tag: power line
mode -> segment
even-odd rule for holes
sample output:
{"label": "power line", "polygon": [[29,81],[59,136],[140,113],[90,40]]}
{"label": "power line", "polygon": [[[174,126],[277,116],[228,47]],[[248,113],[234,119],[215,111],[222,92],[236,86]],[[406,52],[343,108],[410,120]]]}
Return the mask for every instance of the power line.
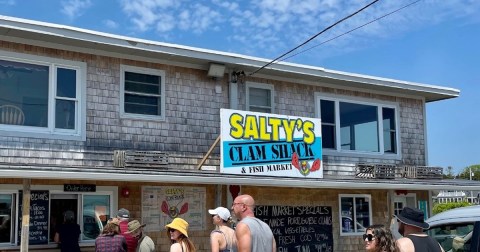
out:
{"label": "power line", "polygon": [[361,28],[386,17],[399,11],[412,5],[417,3],[422,0],[418,0],[414,2],[413,2],[393,11],[377,18],[364,24],[346,32],[327,40],[320,43],[316,45],[301,51],[285,58],[279,59],[278,62],[284,61],[305,52],[324,44],[338,38],[350,33]]}
{"label": "power line", "polygon": [[306,44],[320,35],[325,32],[344,21],[352,17],[367,8],[379,1],[380,0],[374,0],[374,1],[365,6],[353,13],[345,17],[331,25],[324,29],[320,32],[316,34],[301,44],[292,49],[278,57],[251,73],[249,76],[253,75],[264,68],[272,64],[283,57],[302,46]]}

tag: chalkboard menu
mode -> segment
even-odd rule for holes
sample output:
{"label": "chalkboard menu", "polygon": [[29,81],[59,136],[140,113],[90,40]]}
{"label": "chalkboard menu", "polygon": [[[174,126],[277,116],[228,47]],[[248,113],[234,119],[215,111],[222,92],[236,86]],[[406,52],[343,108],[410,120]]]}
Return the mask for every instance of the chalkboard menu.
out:
{"label": "chalkboard menu", "polygon": [[[29,238],[29,245],[40,244],[48,244],[48,239],[49,235],[48,230],[49,226],[48,222],[49,212],[49,191],[45,190],[39,190],[35,191],[31,190],[30,213]],[[19,219],[18,244],[21,240],[22,215],[23,203],[23,191],[19,191],[19,201],[20,205],[18,214]]]}
{"label": "chalkboard menu", "polygon": [[321,252],[333,252],[332,210],[330,206],[260,206],[255,207],[255,216],[267,223],[270,227],[275,237],[278,252],[316,251]]}

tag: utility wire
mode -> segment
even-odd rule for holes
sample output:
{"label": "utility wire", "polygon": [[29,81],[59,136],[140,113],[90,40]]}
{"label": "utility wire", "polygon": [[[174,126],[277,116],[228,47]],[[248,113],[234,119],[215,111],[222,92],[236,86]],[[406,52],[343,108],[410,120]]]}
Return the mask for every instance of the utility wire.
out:
{"label": "utility wire", "polygon": [[320,35],[325,32],[344,21],[352,17],[367,8],[379,1],[380,0],[374,0],[374,1],[365,6],[353,13],[345,17],[331,25],[324,29],[320,32],[316,34],[301,44],[292,49],[278,57],[248,75],[252,76],[256,73],[268,66],[272,64],[283,57],[297,49],[306,44]]}
{"label": "utility wire", "polygon": [[408,4],[402,7],[384,15],[377,18],[373,20],[355,28],[348,31],[332,38],[322,42],[318,44],[306,49],[287,57],[278,60],[278,62],[284,61],[305,52],[324,44],[338,38],[350,33],[361,28],[386,17],[399,11],[408,7],[421,1],[422,0],[418,0],[416,1]]}

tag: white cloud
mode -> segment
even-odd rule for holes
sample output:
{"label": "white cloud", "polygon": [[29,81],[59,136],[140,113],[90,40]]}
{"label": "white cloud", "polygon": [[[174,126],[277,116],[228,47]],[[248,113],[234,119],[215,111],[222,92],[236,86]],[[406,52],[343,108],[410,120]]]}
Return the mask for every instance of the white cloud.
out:
{"label": "white cloud", "polygon": [[16,3],[16,1],[14,0],[0,0],[0,5],[14,6]]}
{"label": "white cloud", "polygon": [[[255,55],[265,57],[275,57],[298,45],[317,33],[369,3],[367,0],[213,0],[194,1],[190,0],[121,0],[121,7],[136,31],[145,32],[152,30],[157,32],[160,37],[169,39],[174,41],[181,36],[187,37],[193,34],[200,36],[204,34],[223,36],[238,53],[243,53],[256,51]],[[480,1],[476,0],[423,0],[418,3],[330,42],[321,45],[322,48],[327,48],[333,53],[367,46],[379,39],[385,40],[400,36],[404,33],[420,29],[452,19],[464,19],[479,23]],[[405,0],[400,1],[380,1],[372,6],[321,35],[305,47],[311,47],[356,28],[412,2]],[[309,51],[314,54],[315,50]]]}
{"label": "white cloud", "polygon": [[103,23],[107,28],[112,29],[116,29],[118,28],[118,24],[115,21],[108,19],[104,20],[103,19]]}
{"label": "white cloud", "polygon": [[61,3],[62,7],[61,12],[71,19],[75,19],[75,18],[80,16],[83,15],[84,11],[90,7],[92,6],[92,4],[90,0],[69,0],[67,1],[62,1]]}

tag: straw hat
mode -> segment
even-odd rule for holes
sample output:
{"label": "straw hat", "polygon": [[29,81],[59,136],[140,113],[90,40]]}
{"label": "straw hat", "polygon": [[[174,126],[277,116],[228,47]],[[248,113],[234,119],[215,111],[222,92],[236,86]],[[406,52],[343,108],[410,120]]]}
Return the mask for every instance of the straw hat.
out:
{"label": "straw hat", "polygon": [[137,230],[142,227],[145,227],[146,225],[147,224],[142,224],[137,220],[133,220],[128,223],[128,231],[125,233],[133,233]]}
{"label": "straw hat", "polygon": [[188,233],[187,232],[189,224],[183,219],[181,218],[174,218],[171,223],[166,225],[165,227],[168,231],[168,229],[173,229],[177,230],[187,237],[188,237]]}

